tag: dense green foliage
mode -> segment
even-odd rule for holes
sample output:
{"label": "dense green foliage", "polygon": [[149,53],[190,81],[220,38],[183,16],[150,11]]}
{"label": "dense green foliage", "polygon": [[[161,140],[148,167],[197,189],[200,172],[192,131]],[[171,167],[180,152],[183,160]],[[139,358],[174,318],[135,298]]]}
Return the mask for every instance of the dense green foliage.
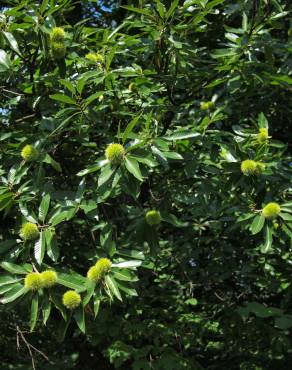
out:
{"label": "dense green foliage", "polygon": [[[292,360],[292,277],[292,244],[291,157],[289,149],[289,119],[292,113],[291,91],[292,41],[291,4],[284,0],[245,0],[127,1],[121,8],[109,1],[110,12],[84,1],[84,17],[79,13],[81,4],[69,0],[57,1],[8,0],[0,15],[0,160],[0,285],[1,369],[27,369],[31,366],[43,369],[132,369],[136,370],[225,369],[255,370],[287,369]],[[15,337],[20,353],[15,355]]]}

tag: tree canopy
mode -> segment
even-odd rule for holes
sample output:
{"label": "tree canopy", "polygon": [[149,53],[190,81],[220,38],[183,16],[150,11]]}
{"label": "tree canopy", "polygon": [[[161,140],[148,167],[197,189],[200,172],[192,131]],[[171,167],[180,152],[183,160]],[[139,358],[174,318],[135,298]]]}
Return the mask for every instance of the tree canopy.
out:
{"label": "tree canopy", "polygon": [[180,0],[75,2],[70,0],[5,0],[2,6],[0,18],[0,288],[1,366],[6,369],[125,369],[142,370],[221,369],[248,370],[287,369],[292,360],[292,288],[291,283],[292,265],[291,132],[289,121],[292,112],[291,91],[292,41],[291,2],[283,0]]}

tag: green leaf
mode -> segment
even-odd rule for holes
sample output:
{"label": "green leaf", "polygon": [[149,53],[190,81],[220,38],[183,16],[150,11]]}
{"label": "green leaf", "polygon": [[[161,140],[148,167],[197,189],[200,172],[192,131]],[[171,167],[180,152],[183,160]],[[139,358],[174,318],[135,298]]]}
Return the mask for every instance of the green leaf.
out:
{"label": "green leaf", "polygon": [[251,313],[255,314],[258,317],[262,318],[266,318],[280,315],[282,314],[282,310],[275,308],[271,307],[267,307],[257,302],[248,302],[245,308],[241,308],[237,311],[243,316],[247,316]]}
{"label": "green leaf", "polygon": [[58,273],[58,284],[60,284],[66,287],[77,291],[78,292],[82,292],[86,290],[86,278],[85,278],[82,276],[75,273],[73,274],[62,273]]}
{"label": "green leaf", "polygon": [[32,298],[31,307],[30,325],[30,331],[32,332],[34,329],[37,321],[38,315],[38,297],[37,293],[35,293]]}
{"label": "green leaf", "polygon": [[58,81],[64,86],[73,94],[77,93],[76,92],[74,85],[69,81],[67,80],[62,79]]}
{"label": "green leaf", "polygon": [[166,17],[165,18],[167,19],[172,16],[177,7],[179,3],[179,0],[175,0],[173,1],[172,1],[171,5],[166,14]]}
{"label": "green leaf", "polygon": [[164,18],[165,12],[166,11],[164,5],[159,1],[161,0],[155,0],[156,2],[156,8],[159,14],[162,19]]}
{"label": "green leaf", "polygon": [[282,211],[279,215],[283,220],[288,221],[292,221],[292,215],[288,213],[283,213]]}
{"label": "green leaf", "polygon": [[30,272],[32,272],[32,266],[28,264],[20,265],[15,264],[8,262],[1,262],[0,266],[5,270],[11,273],[22,274],[26,274]]}
{"label": "green leaf", "polygon": [[6,240],[0,243],[0,254],[5,253],[14,246],[18,245],[17,244],[16,240]]}
{"label": "green leaf", "polygon": [[[138,281],[138,277],[132,271],[128,269],[120,269],[118,266],[116,269],[114,266],[112,270],[114,278],[118,280],[125,281],[133,282]],[[142,261],[141,262],[142,264]]]}
{"label": "green leaf", "polygon": [[67,222],[71,217],[72,219],[72,210],[73,210],[76,208],[74,207],[69,210],[60,212],[59,210],[52,216],[48,222],[53,226],[55,226],[62,222],[66,220]]}
{"label": "green leaf", "polygon": [[101,299],[95,298],[94,303],[94,317],[96,318],[97,315],[99,311],[101,301],[99,300]]}
{"label": "green leaf", "polygon": [[127,261],[116,263],[112,265],[113,267],[124,268],[135,268],[141,266],[142,262],[143,261],[139,261],[131,260],[129,261]]}
{"label": "green leaf", "polygon": [[122,298],[120,293],[119,290],[118,286],[115,280],[112,276],[108,275],[105,276],[105,281],[108,288],[113,294],[117,298],[121,301],[122,301]]}
{"label": "green leaf", "polygon": [[54,95],[50,95],[51,100],[52,99],[63,103],[76,105],[76,104],[75,100],[68,96],[64,94],[52,94]]}
{"label": "green leaf", "polygon": [[49,154],[46,154],[43,160],[43,162],[51,165],[56,171],[61,172],[62,172],[62,170],[60,164],[53,159]]}
{"label": "green leaf", "polygon": [[38,264],[41,265],[44,257],[46,246],[46,241],[44,231],[41,231],[40,234],[39,238],[36,242],[34,248],[34,256]]}
{"label": "green leaf", "polygon": [[151,146],[151,149],[153,153],[157,158],[157,159],[164,167],[168,167],[168,164],[167,159],[164,154],[165,153],[163,153],[155,146]]}
{"label": "green leaf", "polygon": [[15,301],[18,298],[26,294],[29,290],[22,285],[20,284],[14,287],[14,288],[4,295],[4,296],[0,301],[0,303],[5,304]]}
{"label": "green leaf", "polygon": [[125,165],[128,171],[135,177],[140,181],[142,182],[143,180],[142,174],[141,174],[138,162],[132,157],[126,157],[125,160]]}
{"label": "green leaf", "polygon": [[110,162],[106,159],[103,160],[101,160],[97,163],[77,173],[77,176],[83,176],[97,171]]}
{"label": "green leaf", "polygon": [[108,182],[114,174],[115,173],[115,169],[110,166],[111,165],[107,165],[103,167],[100,174],[98,178],[98,187],[100,187]]}
{"label": "green leaf", "polygon": [[149,10],[137,8],[130,6],[122,6],[120,7],[130,11],[138,13],[144,15],[149,16],[153,15],[152,14]]}
{"label": "green leaf", "polygon": [[10,59],[8,55],[5,51],[0,49],[0,72],[4,72],[10,69],[11,67],[11,63]]}
{"label": "green leaf", "polygon": [[264,114],[264,113],[261,112],[258,117],[258,126],[261,128],[268,128],[268,122]]}
{"label": "green leaf", "polygon": [[19,204],[19,208],[22,214],[25,218],[28,221],[33,223],[37,223],[37,218],[31,213],[33,212],[29,212],[25,205],[21,203]]}
{"label": "green leaf", "polygon": [[125,130],[122,136],[122,140],[123,144],[124,144],[128,137],[130,133],[131,133],[138,122],[141,116],[141,113],[140,115],[135,117],[130,121]]}
{"label": "green leaf", "polygon": [[58,260],[59,254],[59,250],[54,232],[49,228],[46,228],[44,231],[45,238],[46,240],[46,244],[47,254],[54,262]]}
{"label": "green leaf", "polygon": [[82,199],[85,189],[85,179],[82,179],[79,184],[78,187],[75,197],[75,201],[76,203],[80,203]]}
{"label": "green leaf", "polygon": [[265,219],[263,215],[261,214],[255,216],[252,223],[250,227],[251,233],[254,235],[260,232],[262,229],[265,223]]}
{"label": "green leaf", "polygon": [[176,160],[180,160],[184,158],[178,153],[174,152],[163,152],[164,156],[167,158],[173,159]]}
{"label": "green leaf", "polygon": [[119,289],[125,293],[129,296],[134,297],[138,296],[137,292],[136,290],[125,285],[125,283],[117,282],[116,283]]}
{"label": "green leaf", "polygon": [[46,324],[51,312],[51,303],[47,295],[45,295],[42,306],[43,322],[44,325],[46,325]]}
{"label": "green leaf", "polygon": [[186,300],[185,303],[186,304],[193,306],[196,306],[198,303],[197,299],[193,298],[190,298]]}
{"label": "green leaf", "polygon": [[262,254],[263,253],[267,253],[271,250],[272,244],[272,229],[268,226],[270,225],[266,225],[265,230],[265,241],[261,249]]}
{"label": "green leaf", "polygon": [[174,141],[188,139],[198,137],[200,136],[200,133],[196,132],[184,131],[178,131],[168,136],[164,136],[163,139],[170,141]]}
{"label": "green leaf", "polygon": [[275,325],[276,327],[281,329],[282,330],[286,330],[291,328],[292,326],[292,316],[290,315],[286,315],[281,317],[275,318]]}
{"label": "green leaf", "polygon": [[44,222],[50,205],[50,194],[46,194],[42,199],[39,209],[39,220],[43,222]]}
{"label": "green leaf", "polygon": [[84,297],[82,303],[84,308],[87,304],[88,304],[90,300],[94,293],[96,284],[93,282],[89,280],[87,280],[86,285],[86,289],[87,291],[85,296]]}
{"label": "green leaf", "polygon": [[74,312],[74,318],[80,330],[85,334],[86,329],[85,326],[85,322],[84,309],[82,305],[81,307],[77,307],[79,308]]}
{"label": "green leaf", "polygon": [[21,279],[20,278],[16,278],[10,275],[1,275],[0,278],[0,286],[10,285],[11,284],[21,281]]}
{"label": "green leaf", "polygon": [[113,230],[113,229],[112,225],[108,224],[106,224],[102,229],[101,233],[100,234],[100,243],[102,247],[106,252],[109,256],[112,256],[116,250],[115,245],[115,243],[112,238]]}
{"label": "green leaf", "polygon": [[60,342],[62,342],[64,339],[66,335],[70,322],[71,322],[72,313],[71,311],[69,317],[66,318],[66,320],[61,322],[58,328],[57,335],[57,340]]}
{"label": "green leaf", "polygon": [[12,50],[14,50],[19,56],[20,54],[20,50],[19,52],[18,44],[16,40],[12,34],[10,32],[2,31],[2,32],[9,44]]}
{"label": "green leaf", "polygon": [[183,227],[188,226],[188,223],[182,222],[177,218],[174,214],[168,213],[163,212],[161,215],[162,216],[162,220],[171,224],[174,226],[179,227]]}

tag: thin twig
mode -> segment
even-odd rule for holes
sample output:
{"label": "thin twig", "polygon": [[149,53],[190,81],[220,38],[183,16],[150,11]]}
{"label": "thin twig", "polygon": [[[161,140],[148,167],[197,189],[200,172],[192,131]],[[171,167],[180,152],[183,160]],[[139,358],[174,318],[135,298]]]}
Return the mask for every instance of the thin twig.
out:
{"label": "thin twig", "polygon": [[22,331],[18,325],[16,325],[14,330],[16,330],[16,334],[17,350],[20,350],[20,344],[19,337],[22,340],[27,348],[31,359],[32,367],[33,370],[36,370],[35,361],[33,354],[33,351],[37,353],[43,357],[44,359],[50,363],[51,363],[47,355],[45,354],[27,341],[26,336],[25,338],[24,333],[28,333],[26,331]]}
{"label": "thin twig", "polygon": [[15,123],[17,123],[27,120],[31,118],[33,118],[37,115],[35,113],[33,114],[31,114],[23,117],[16,120],[15,119]]}

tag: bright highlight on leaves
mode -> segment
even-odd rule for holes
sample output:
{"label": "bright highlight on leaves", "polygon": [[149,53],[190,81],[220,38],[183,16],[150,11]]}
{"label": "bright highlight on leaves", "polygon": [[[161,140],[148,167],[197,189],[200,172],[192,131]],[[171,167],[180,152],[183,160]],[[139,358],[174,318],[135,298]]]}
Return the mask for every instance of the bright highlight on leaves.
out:
{"label": "bright highlight on leaves", "polygon": [[71,310],[75,309],[76,308],[80,305],[81,301],[81,297],[76,291],[70,290],[66,292],[65,292],[62,299],[63,305],[67,308]]}
{"label": "bright highlight on leaves", "polygon": [[38,238],[39,234],[38,226],[36,224],[29,222],[27,223],[26,223],[22,226],[20,231],[20,235],[23,240],[28,241],[34,240]]}

